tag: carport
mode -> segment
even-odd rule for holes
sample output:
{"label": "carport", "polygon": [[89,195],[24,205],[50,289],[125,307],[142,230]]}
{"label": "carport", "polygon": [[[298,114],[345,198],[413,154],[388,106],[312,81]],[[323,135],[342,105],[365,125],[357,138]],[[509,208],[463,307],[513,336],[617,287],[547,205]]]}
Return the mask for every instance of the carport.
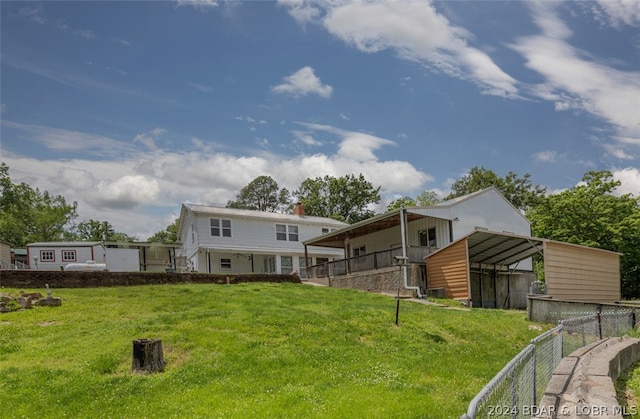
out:
{"label": "carport", "polygon": [[445,297],[468,301],[475,307],[516,308],[526,305],[526,296],[530,284],[537,278],[531,270],[518,269],[519,263],[537,254],[543,256],[547,296],[558,299],[580,301],[614,302],[620,299],[620,284],[619,253],[540,238],[476,229],[476,230],[426,257],[427,287],[431,290],[444,290]]}

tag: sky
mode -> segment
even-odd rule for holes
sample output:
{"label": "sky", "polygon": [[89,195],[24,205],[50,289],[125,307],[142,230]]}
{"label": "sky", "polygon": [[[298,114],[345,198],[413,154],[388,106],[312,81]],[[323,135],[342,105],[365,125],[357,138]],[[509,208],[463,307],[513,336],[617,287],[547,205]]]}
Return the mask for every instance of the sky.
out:
{"label": "sky", "polygon": [[362,174],[375,186],[381,186],[382,201],[374,209],[380,213],[391,200],[433,189],[443,198],[451,184],[477,165],[504,176],[511,170],[554,192],[573,187],[587,171],[609,169],[622,184],[617,193],[640,194],[640,1],[634,0],[540,2],[536,1],[428,1],[384,2],[327,0],[249,1],[0,1],[1,44],[0,89],[0,159],[8,165],[11,179],[78,202],[78,222],[93,219],[110,222],[116,231],[144,240],[178,218],[182,202],[223,206],[254,178],[265,174],[293,192],[305,178]]}

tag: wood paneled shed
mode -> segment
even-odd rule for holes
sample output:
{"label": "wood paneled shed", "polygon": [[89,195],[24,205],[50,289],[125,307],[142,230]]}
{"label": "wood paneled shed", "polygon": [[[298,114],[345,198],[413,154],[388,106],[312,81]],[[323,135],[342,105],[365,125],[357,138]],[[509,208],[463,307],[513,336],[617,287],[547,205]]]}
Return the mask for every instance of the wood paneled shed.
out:
{"label": "wood paneled shed", "polygon": [[[502,298],[506,293],[506,302],[515,288],[522,290],[523,281],[531,282],[525,277],[516,278],[518,262],[525,260],[536,254],[542,255],[544,259],[545,278],[547,295],[556,299],[595,302],[614,302],[620,300],[620,257],[619,253],[556,241],[512,234],[479,229],[454,242],[450,245],[431,254],[426,257],[427,283],[429,289],[444,289],[447,298],[466,300],[475,306],[509,307]],[[504,294],[500,297],[499,290]]]}

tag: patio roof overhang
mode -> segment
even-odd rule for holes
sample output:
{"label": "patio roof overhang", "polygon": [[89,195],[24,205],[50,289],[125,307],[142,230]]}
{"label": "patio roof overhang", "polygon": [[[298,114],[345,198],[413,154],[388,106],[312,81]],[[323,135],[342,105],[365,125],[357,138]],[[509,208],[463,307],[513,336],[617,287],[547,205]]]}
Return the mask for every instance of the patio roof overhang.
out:
{"label": "patio roof overhang", "polygon": [[[400,219],[401,209],[397,209],[359,222],[334,231],[308,240],[302,243],[306,246],[316,246],[340,248],[344,248],[344,243],[347,238],[352,239],[390,228],[400,226],[401,221]],[[405,211],[407,223],[412,221],[431,216],[412,211],[409,207]]]}

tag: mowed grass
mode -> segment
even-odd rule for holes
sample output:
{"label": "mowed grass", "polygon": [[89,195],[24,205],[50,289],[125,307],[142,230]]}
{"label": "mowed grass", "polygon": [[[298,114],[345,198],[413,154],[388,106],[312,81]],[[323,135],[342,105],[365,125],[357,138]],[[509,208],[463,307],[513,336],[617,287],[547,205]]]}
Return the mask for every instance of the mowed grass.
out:
{"label": "mowed grass", "polygon": [[[155,418],[456,418],[466,411],[468,403],[497,372],[535,336],[523,312],[480,309],[449,309],[401,300],[400,325],[395,325],[395,300],[387,296],[342,289],[314,287],[306,285],[261,283],[233,285],[176,285],[88,289],[56,289],[53,294],[64,299],[61,308],[42,307],[0,315],[0,417]],[[148,374],[131,373],[132,341],[141,338],[161,339],[167,364],[164,373]],[[17,294],[17,290],[0,290]]]}

